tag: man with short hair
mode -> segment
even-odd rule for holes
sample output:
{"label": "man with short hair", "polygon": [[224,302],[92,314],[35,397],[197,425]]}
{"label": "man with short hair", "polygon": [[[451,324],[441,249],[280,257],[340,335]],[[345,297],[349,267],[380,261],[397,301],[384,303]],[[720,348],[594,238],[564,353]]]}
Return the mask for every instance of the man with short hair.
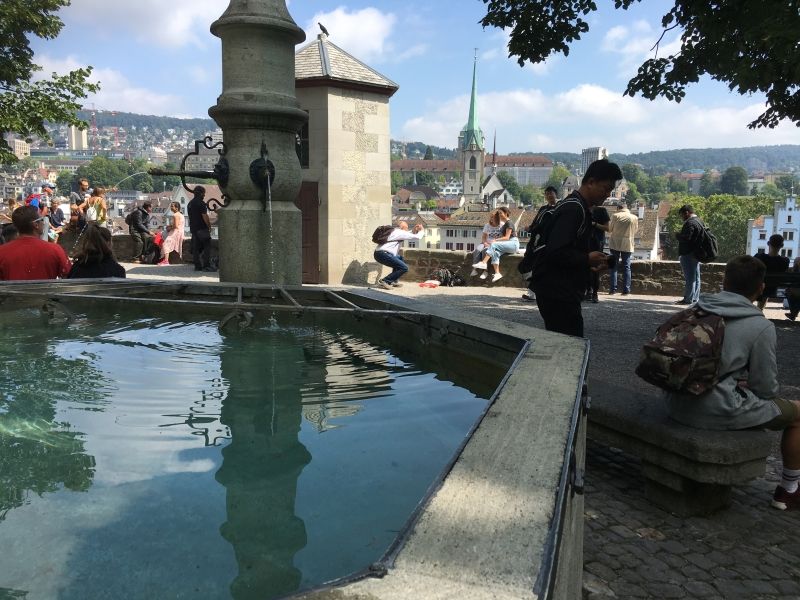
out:
{"label": "man with short hair", "polygon": [[622,203],[616,203],[617,210],[611,218],[609,225],[609,249],[612,256],[616,257],[612,262],[613,266],[609,271],[610,283],[609,294],[615,294],[617,289],[617,271],[620,266],[623,270],[623,284],[622,295],[629,295],[632,281],[631,268],[631,258],[635,244],[635,236],[638,230],[638,217],[630,212],[626,204]]}
{"label": "man with short hair", "polygon": [[211,241],[210,228],[210,220],[208,214],[208,208],[204,200],[206,189],[202,186],[198,185],[193,188],[193,197],[187,205],[187,213],[189,221],[193,259],[196,271],[213,272],[217,270],[210,264]]}
{"label": "man with short hair", "polygon": [[153,237],[148,227],[149,219],[152,208],[152,204],[148,201],[143,203],[142,208],[135,208],[131,214],[129,228],[129,232],[134,242],[134,250],[132,262],[137,264],[143,262],[146,254],[150,253]]}
{"label": "man with short hair", "polygon": [[47,217],[41,217],[36,207],[24,206],[16,209],[12,215],[12,221],[19,234],[16,239],[0,246],[0,280],[31,280],[64,278],[69,272],[71,267],[69,259],[61,246],[43,241],[39,239],[44,229],[44,221]]}
{"label": "man with short hair", "polygon": [[765,264],[753,257],[740,255],[726,264],[722,293],[703,295],[698,302],[698,308],[722,316],[726,324],[718,372],[722,378],[713,388],[698,396],[670,393],[667,397],[667,407],[671,418],[687,426],[711,430],[742,430],[760,428],[783,431],[781,450],[783,462],[782,478],[774,493],[772,506],[781,510],[800,509],[800,491],[797,484],[800,479],[800,402],[779,398],[776,355],[777,340],[774,326],[753,303],[764,291]]}
{"label": "man with short hair", "polygon": [[380,264],[390,267],[392,270],[390,274],[383,278],[378,280],[377,284],[384,289],[389,290],[395,287],[402,287],[398,280],[409,270],[400,253],[400,243],[405,240],[420,239],[424,236],[424,229],[422,224],[416,224],[411,232],[408,231],[408,223],[401,220],[388,237],[386,243],[377,246],[374,252],[374,259]]}
{"label": "man with short hair", "polygon": [[623,175],[619,167],[605,158],[591,163],[584,174],[580,187],[564,199],[557,203],[550,218],[545,244],[540,251],[542,255],[534,269],[532,280],[540,313],[548,330],[583,338],[583,320],[581,310],[581,302],[585,292],[589,270],[603,271],[608,265],[608,255],[589,248],[592,234],[592,207],[602,205]]}
{"label": "man with short hair", "polygon": [[704,227],[691,205],[686,204],[679,208],[679,214],[684,223],[681,231],[676,234],[679,243],[678,250],[680,263],[685,282],[683,298],[674,304],[687,305],[697,303],[701,288],[700,263],[696,256],[696,252],[700,248]]}
{"label": "man with short hair", "polygon": [[[766,273],[785,273],[789,268],[790,261],[788,257],[780,256],[780,250],[784,245],[784,239],[782,235],[778,234],[773,234],[768,241],[768,253],[758,252],[754,257],[765,264]],[[766,305],[768,298],[776,295],[777,291],[775,287],[765,288],[763,293],[758,299],[757,306],[762,312]]]}
{"label": "man with short hair", "polygon": [[89,182],[85,177],[78,180],[79,189],[70,193],[70,204],[75,204],[80,206],[87,201],[91,194]]}

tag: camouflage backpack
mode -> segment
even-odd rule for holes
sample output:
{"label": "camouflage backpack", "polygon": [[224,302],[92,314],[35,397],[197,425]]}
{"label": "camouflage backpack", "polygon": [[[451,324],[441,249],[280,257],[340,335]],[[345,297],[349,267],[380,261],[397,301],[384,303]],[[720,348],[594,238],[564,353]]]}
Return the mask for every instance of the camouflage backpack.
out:
{"label": "camouflage backpack", "polygon": [[705,311],[697,307],[692,307],[679,312],[659,327],[654,338],[643,346],[636,374],[646,381],[667,391],[695,395],[700,395],[712,388],[719,380],[719,367],[725,330],[725,321],[721,316]]}

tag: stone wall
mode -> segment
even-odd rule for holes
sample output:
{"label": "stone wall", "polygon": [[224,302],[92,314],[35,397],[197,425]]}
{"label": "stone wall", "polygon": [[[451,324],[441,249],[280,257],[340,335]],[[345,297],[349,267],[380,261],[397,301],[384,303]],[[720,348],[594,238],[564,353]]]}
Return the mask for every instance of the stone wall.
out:
{"label": "stone wall", "polygon": [[[522,288],[527,287],[517,269],[517,265],[522,258],[522,254],[502,256],[500,265],[503,278],[496,285],[469,275],[471,268],[471,253],[436,250],[406,249],[403,253],[404,258],[409,267],[409,272],[403,279],[407,282],[420,282],[428,279],[433,270],[443,267],[459,273],[467,280],[468,285],[483,287],[501,286]],[[679,263],[675,261],[633,261],[632,266],[632,293],[639,294],[679,296],[683,294],[683,278]],[[702,292],[714,292],[721,289],[724,264],[713,264],[701,265]],[[608,275],[601,277],[601,290],[608,290]],[[381,275],[389,274],[388,268],[384,268]],[[618,290],[621,286],[621,271],[619,275]]]}
{"label": "stone wall", "polygon": [[[112,236],[112,246],[117,260],[124,262],[129,262],[134,258],[133,254],[134,248],[133,238],[129,235],[125,234]],[[182,260],[179,258],[177,253],[173,252],[170,257],[171,264],[188,263],[192,263],[191,238],[186,238],[183,243],[182,254]],[[72,231],[65,231],[59,238],[58,242],[62,246],[70,257],[76,244],[76,232]],[[212,239],[212,247],[211,256],[218,256],[218,247],[216,239]]]}

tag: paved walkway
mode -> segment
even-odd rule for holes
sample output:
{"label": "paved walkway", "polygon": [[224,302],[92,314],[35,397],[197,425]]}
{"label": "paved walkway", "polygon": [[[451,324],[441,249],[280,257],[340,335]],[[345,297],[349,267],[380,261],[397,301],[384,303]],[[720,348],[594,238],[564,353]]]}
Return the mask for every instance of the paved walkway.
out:
{"label": "paved walkway", "polygon": [[[594,600],[611,598],[800,599],[800,512],[783,513],[768,506],[780,466],[777,454],[769,461],[767,476],[734,489],[733,507],[708,518],[679,518],[649,504],[643,494],[643,482],[636,459],[617,451],[590,444],[587,459],[584,564],[584,598]],[[633,295],[625,297],[601,295],[601,303],[584,305],[585,330],[593,346],[589,377],[594,402],[602,397],[602,390],[619,385],[641,393],[643,402],[657,401],[652,388],[632,375],[641,344],[651,336],[657,325],[677,308],[670,304],[678,298]],[[520,289],[475,287],[428,289],[407,282],[403,287],[387,293],[428,301],[441,301],[465,311],[487,311],[508,321],[543,326],[535,305],[520,300]],[[800,369],[796,368],[800,349],[800,323],[789,323],[778,305],[770,305],[766,314],[777,324],[780,382],[787,396],[800,397]],[[131,278],[157,277],[217,281],[215,274],[195,273],[192,266],[166,266],[125,265]]]}

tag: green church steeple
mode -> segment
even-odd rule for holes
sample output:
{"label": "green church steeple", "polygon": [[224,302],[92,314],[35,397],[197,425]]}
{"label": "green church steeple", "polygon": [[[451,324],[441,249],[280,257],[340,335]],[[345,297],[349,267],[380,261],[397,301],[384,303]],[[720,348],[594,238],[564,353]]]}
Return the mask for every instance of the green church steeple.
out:
{"label": "green church steeple", "polygon": [[467,124],[463,128],[460,137],[460,150],[484,150],[484,135],[478,124],[477,109],[477,79],[476,75],[477,67],[477,56],[476,54],[473,69],[472,91],[471,95],[469,115]]}

